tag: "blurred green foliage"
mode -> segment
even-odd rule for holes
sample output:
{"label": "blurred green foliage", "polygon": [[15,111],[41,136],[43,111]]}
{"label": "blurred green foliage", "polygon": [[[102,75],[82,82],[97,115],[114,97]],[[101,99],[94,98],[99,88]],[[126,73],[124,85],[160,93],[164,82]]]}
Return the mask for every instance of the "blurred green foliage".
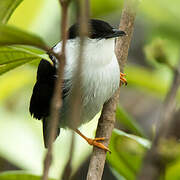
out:
{"label": "blurred green foliage", "polygon": [[[0,179],[3,180],[41,180],[41,177],[33,175],[20,173],[15,171],[13,172],[7,173],[3,173],[0,175]],[[54,179],[50,179],[48,180],[52,180]]]}
{"label": "blurred green foliage", "polygon": [[[44,5],[47,1],[39,0],[30,0],[32,1],[25,0],[21,0],[24,3],[21,3],[13,13],[13,16],[9,19],[8,24],[13,25],[20,28],[24,30],[31,29],[31,27],[33,23],[38,17],[41,12],[42,9]],[[7,0],[5,1],[10,1],[14,3],[20,1],[20,0]]]}
{"label": "blurred green foliage", "polygon": [[162,64],[166,64],[170,62],[168,62],[169,58],[167,56],[165,48],[165,43],[162,39],[158,39],[154,41],[150,44],[149,44],[145,47],[145,51],[147,58],[147,59],[151,60],[151,59],[155,61],[153,62],[157,62],[158,65],[162,63]]}
{"label": "blurred green foliage", "polygon": [[16,8],[22,1],[23,0],[7,0],[5,1],[1,1],[0,6],[1,11],[0,12],[0,20],[2,23],[6,23],[10,17],[13,12]]}
{"label": "blurred green foliage", "polygon": [[42,58],[51,62],[48,56],[49,55],[44,54],[44,51],[42,51],[38,49],[22,46],[3,46],[5,47],[0,47],[0,56],[1,60],[0,61],[0,66],[2,66],[0,69],[0,74],[2,74],[19,66],[29,62],[34,61],[41,60]]}
{"label": "blurred green foliage", "polygon": [[[41,58],[49,60],[44,51],[31,46],[37,46],[44,49],[48,45],[53,45],[59,41],[59,15],[60,17],[58,0],[23,0],[2,0],[0,4],[0,75],[4,74],[0,78],[0,110],[1,114],[0,125],[0,155],[4,157],[17,166],[23,169],[29,170],[40,175],[42,171],[42,164],[44,151],[42,143],[42,138],[40,122],[34,120],[28,115],[28,105],[36,70],[35,66],[31,66],[26,63],[38,62]],[[152,0],[150,1],[141,1],[138,14],[137,23],[142,23],[144,30],[144,42],[143,47],[146,58],[145,67],[138,64],[128,64],[125,70],[128,82],[128,88],[138,90],[153,96],[161,101],[164,99],[172,80],[172,72],[165,64],[169,64],[175,67],[179,62],[180,26],[179,22],[180,18],[180,0]],[[144,154],[151,144],[149,140],[145,139],[146,134],[132,116],[128,114],[122,106],[118,106],[116,117],[117,121],[125,126],[133,135],[114,129],[110,144],[110,148],[113,153],[107,157],[109,163],[113,172],[119,173],[119,179],[124,179],[131,180],[135,179],[141,164]],[[119,22],[123,1],[121,0],[91,0],[91,15],[95,18],[110,19]],[[54,163],[51,169],[51,176],[56,177],[61,174],[68,158],[69,147],[68,140],[70,137],[69,131],[62,131],[61,136],[56,143],[54,153],[55,154]],[[77,141],[75,147],[75,156],[73,160],[73,172],[75,172],[81,164],[91,152],[91,148],[77,137]],[[166,168],[165,177],[166,180],[180,180],[180,175],[179,171],[180,165],[179,150]],[[39,179],[38,176],[29,175],[12,172],[12,174],[2,174],[0,177],[1,180]],[[91,136],[93,128],[95,130],[97,119],[83,127],[87,135]],[[166,158],[169,153],[167,146],[162,146],[160,150]],[[180,102],[180,91],[176,99]],[[30,46],[14,45],[16,44],[25,44]],[[16,69],[8,73],[4,73],[12,69]],[[26,64],[24,67],[15,68],[17,67]],[[136,30],[141,32],[141,28]],[[142,37],[140,36],[134,38],[134,39]],[[6,21],[9,25],[5,25]],[[27,153],[26,149],[30,150]]]}
{"label": "blurred green foliage", "polygon": [[115,129],[112,135],[110,144],[111,150],[113,153],[107,156],[107,159],[111,166],[112,167],[117,171],[126,179],[131,180],[135,179],[138,171],[140,167],[140,163],[143,157],[145,150],[145,149],[150,148],[150,142],[147,140],[134,135],[131,135],[119,130]]}
{"label": "blurred green foliage", "polygon": [[40,38],[37,36],[26,32],[14,27],[8,26],[10,25],[5,25],[1,24],[0,27],[0,44],[1,46],[6,45],[12,45],[16,44],[29,45],[41,48],[46,47],[46,45],[44,41]]}
{"label": "blurred green foliage", "polygon": [[136,121],[137,120],[132,119],[134,118],[130,116],[122,107],[118,106],[116,110],[116,120],[122,124],[134,134],[139,136],[142,137],[146,137],[146,136],[143,130]]}
{"label": "blurred green foliage", "polygon": [[92,15],[94,17],[102,16],[105,15],[105,16],[110,13],[118,11],[121,11],[123,3],[123,1],[113,0],[109,1],[111,0],[91,0],[90,3]]}

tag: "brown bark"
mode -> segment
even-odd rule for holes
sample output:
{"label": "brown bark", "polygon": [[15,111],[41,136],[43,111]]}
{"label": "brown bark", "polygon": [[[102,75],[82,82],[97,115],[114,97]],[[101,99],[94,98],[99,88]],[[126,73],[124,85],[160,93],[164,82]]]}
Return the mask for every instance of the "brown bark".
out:
{"label": "brown bark", "polygon": [[[136,14],[137,4],[138,4],[137,0],[125,0],[124,5],[120,22],[120,29],[125,31],[127,35],[127,36],[119,38],[117,41],[116,48],[116,52],[119,63],[121,68],[121,73],[127,61],[128,52],[132,35],[133,31],[135,18]],[[97,129],[96,133],[96,137],[105,137],[108,139],[102,143],[106,146],[108,146],[114,126],[115,120],[115,113],[118,101],[119,100],[120,88],[119,88],[108,102],[104,104],[101,116],[99,120]],[[102,176],[106,157],[106,153],[105,151],[98,148],[94,147],[90,162],[89,168],[87,176],[87,180],[100,180]]]}

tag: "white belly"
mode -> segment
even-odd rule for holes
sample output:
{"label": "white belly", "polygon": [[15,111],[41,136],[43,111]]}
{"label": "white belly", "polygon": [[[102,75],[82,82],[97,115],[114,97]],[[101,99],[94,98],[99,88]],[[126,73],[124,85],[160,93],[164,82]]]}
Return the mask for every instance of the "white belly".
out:
{"label": "white belly", "polygon": [[[78,121],[78,126],[89,121],[93,119],[93,118],[101,109],[104,103],[110,99],[110,98],[118,88],[119,87],[120,77],[120,71],[118,63],[116,59],[115,59],[110,63],[108,64],[98,68],[96,68],[93,70],[89,68],[88,71],[85,67],[83,70],[82,75],[82,113],[81,117]],[[70,124],[68,116],[70,114],[70,108],[69,104],[72,102],[68,98],[72,96],[70,94],[65,98],[61,113],[60,127],[67,128],[65,127],[70,127]]]}
{"label": "white belly", "polygon": [[83,123],[91,120],[101,109],[104,103],[110,99],[110,98],[118,88],[119,87],[120,77],[120,72],[118,63],[115,56],[115,59],[111,61],[112,62],[104,66],[94,69],[95,70],[84,71],[83,82],[83,93],[83,110],[82,114],[83,114],[82,119]]}

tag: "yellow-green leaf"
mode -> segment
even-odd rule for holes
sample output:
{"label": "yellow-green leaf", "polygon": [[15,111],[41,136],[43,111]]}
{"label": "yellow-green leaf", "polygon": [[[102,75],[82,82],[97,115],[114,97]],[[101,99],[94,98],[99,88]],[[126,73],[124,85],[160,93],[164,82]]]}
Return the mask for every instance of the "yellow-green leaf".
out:
{"label": "yellow-green leaf", "polygon": [[[0,176],[0,180],[41,180],[41,177],[39,176],[28,174],[26,174],[22,172],[22,173],[19,171],[9,171],[5,173],[1,173]],[[54,179],[48,179],[51,180],[56,180]]]}
{"label": "yellow-green leaf", "polygon": [[17,28],[7,25],[0,24],[0,46],[9,45],[15,45],[19,44],[24,45],[28,45],[35,46],[42,49],[46,49],[47,45],[46,44],[41,38],[36,35],[29,33],[25,31],[23,31]]}
{"label": "yellow-green leaf", "polygon": [[1,0],[0,3],[0,22],[4,24],[7,22],[13,12],[16,8],[22,1],[23,0]]}
{"label": "yellow-green leaf", "polygon": [[26,63],[28,63],[34,60],[38,60],[43,59],[50,61],[50,60],[47,54],[46,55],[44,51],[31,47],[21,46],[2,46],[4,47],[0,47],[0,75],[8,71]]}

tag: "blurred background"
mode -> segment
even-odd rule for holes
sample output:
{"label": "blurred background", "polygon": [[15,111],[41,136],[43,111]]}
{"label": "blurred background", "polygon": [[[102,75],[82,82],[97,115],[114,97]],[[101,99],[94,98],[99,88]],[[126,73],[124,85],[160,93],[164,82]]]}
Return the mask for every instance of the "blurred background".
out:
{"label": "blurred background", "polygon": [[[156,0],[146,1],[141,0],[136,20],[134,33],[129,53],[128,62],[125,69],[127,76],[128,86],[121,88],[121,91],[117,116],[116,128],[137,136],[131,136],[119,132],[119,136],[114,133],[111,141],[110,148],[113,152],[112,155],[108,155],[107,162],[104,174],[103,179],[125,179],[130,180],[135,178],[140,166],[142,158],[150,143],[154,135],[158,111],[165,97],[174,75],[168,65],[177,66],[180,58],[179,54],[180,40],[180,0],[174,0]],[[41,122],[34,119],[30,116],[28,108],[33,86],[35,82],[37,67],[37,63],[24,65],[4,74],[0,78],[0,172],[4,172],[8,170],[23,170],[30,173],[40,175],[42,174],[43,161],[45,153],[43,143]],[[60,9],[58,0],[24,0],[15,11],[8,23],[9,24],[38,35],[44,39],[50,46],[54,46],[60,39]],[[104,20],[108,22],[113,26],[118,27],[120,19],[123,2],[122,0],[91,0],[91,17]],[[53,165],[50,172],[50,177],[59,177],[62,173],[69,155],[70,140],[71,134],[69,130],[62,130],[60,135],[54,145],[54,158]],[[73,179],[85,179],[87,171],[89,156],[93,149],[83,139],[76,136],[73,163]],[[165,179],[177,180],[180,179],[180,172],[177,171],[180,167],[180,160],[178,155],[177,158],[167,166]],[[95,133],[98,115],[94,120],[79,129],[89,137],[93,137]],[[69,9],[70,25],[75,21],[74,8],[72,3]],[[178,92],[177,101],[177,112],[175,118],[180,119],[179,104],[180,106],[180,92]],[[137,137],[138,136],[142,138],[140,143]]]}

